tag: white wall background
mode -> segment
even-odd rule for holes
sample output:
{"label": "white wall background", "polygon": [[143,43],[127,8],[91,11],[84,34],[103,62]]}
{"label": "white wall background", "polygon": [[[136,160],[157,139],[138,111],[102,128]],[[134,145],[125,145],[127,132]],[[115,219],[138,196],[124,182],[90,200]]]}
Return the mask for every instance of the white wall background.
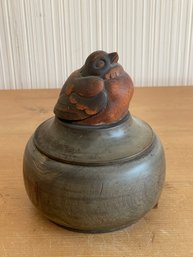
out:
{"label": "white wall background", "polygon": [[89,53],[95,50],[102,49],[108,51],[118,51],[121,63],[132,77],[137,86],[176,85],[193,85],[193,0],[0,0],[0,89],[31,88],[48,88],[61,87],[67,76],[74,70],[80,67]]}

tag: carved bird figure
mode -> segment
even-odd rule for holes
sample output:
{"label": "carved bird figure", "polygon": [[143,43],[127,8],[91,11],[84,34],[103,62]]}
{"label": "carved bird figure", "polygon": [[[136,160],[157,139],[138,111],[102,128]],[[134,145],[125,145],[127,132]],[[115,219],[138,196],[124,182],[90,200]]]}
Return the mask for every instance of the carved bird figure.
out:
{"label": "carved bird figure", "polygon": [[129,103],[133,94],[133,84],[129,75],[125,72],[123,68],[118,62],[118,54],[115,52],[109,54],[103,51],[96,51],[88,56],[84,65],[79,69],[73,72],[68,78],[63,86],[56,104],[54,110],[55,115],[60,119],[80,124],[96,125],[103,124],[110,124],[121,120],[128,112]]}

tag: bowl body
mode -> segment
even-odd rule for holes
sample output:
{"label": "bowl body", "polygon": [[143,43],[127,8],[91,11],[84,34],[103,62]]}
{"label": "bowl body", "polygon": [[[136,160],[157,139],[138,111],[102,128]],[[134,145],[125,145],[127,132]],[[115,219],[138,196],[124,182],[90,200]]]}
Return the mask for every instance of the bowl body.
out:
{"label": "bowl body", "polygon": [[115,230],[129,225],[137,221],[156,205],[160,196],[165,177],[165,161],[163,148],[158,138],[149,126],[144,122],[130,115],[129,117],[111,127],[106,126],[94,126],[74,125],[63,122],[55,118],[51,118],[39,126],[34,134],[27,143],[24,156],[23,167],[24,180],[26,189],[30,199],[37,208],[52,221],[68,228],[88,232],[103,232]]}

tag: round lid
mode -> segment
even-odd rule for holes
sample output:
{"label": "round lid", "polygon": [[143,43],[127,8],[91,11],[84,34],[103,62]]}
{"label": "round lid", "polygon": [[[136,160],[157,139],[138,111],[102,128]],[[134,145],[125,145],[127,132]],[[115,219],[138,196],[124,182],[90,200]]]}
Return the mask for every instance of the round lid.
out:
{"label": "round lid", "polygon": [[74,124],[62,121],[56,117],[52,117],[44,122],[36,129],[33,140],[35,145],[39,151],[43,153],[50,158],[61,162],[85,165],[102,165],[120,162],[135,158],[140,155],[141,155],[152,145],[154,134],[150,126],[139,118],[133,117],[129,114],[122,121],[110,126],[105,125],[91,126]]}

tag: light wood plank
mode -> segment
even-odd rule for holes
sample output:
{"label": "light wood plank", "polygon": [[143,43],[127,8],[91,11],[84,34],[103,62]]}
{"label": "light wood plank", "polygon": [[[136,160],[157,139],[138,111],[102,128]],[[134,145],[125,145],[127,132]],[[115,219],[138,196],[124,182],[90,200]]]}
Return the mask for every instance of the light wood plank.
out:
{"label": "light wood plank", "polygon": [[25,145],[28,139],[38,125],[46,119],[53,115],[52,110],[60,91],[54,90],[0,91],[0,115],[1,119],[0,126],[0,195],[0,257],[40,257],[44,256],[51,257],[123,257],[177,257],[193,257],[193,147],[193,120],[192,116],[193,106],[193,87],[178,87],[176,88],[137,88],[131,106],[131,113],[147,121],[154,128],[161,138],[165,148],[167,164],[167,172],[166,183],[160,200],[159,207],[149,212],[146,216],[133,226],[116,232],[104,234],[82,234],[69,231],[52,223],[42,216],[32,205],[28,198],[24,188],[22,174],[22,158]]}

